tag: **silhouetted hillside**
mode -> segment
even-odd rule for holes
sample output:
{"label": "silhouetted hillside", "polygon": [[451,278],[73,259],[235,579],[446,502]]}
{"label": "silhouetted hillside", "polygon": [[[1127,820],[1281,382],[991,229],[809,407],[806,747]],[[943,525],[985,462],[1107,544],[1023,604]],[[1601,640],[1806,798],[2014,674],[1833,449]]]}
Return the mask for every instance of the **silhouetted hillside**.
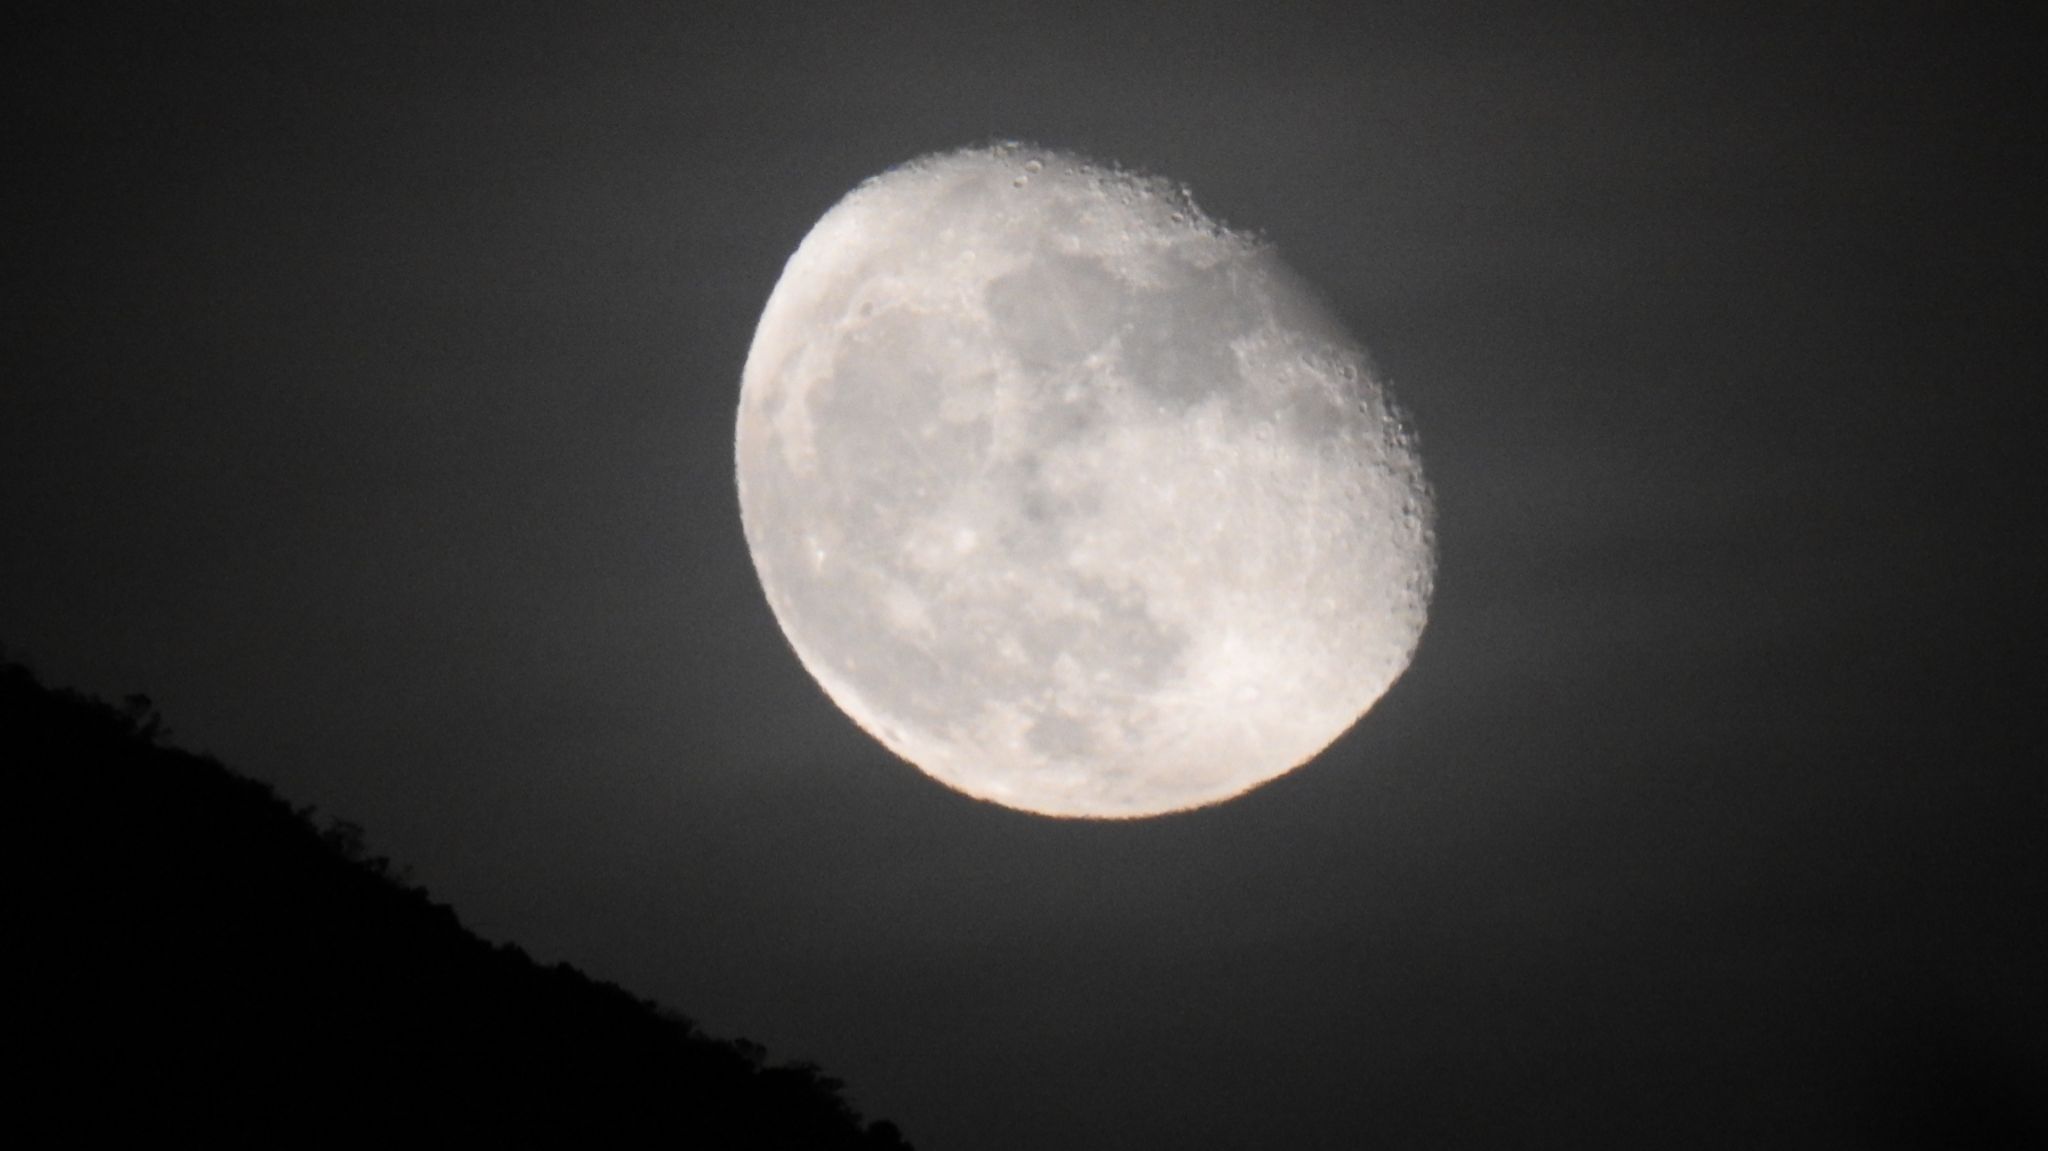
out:
{"label": "silhouetted hillside", "polygon": [[865,1124],[815,1066],[769,1066],[757,1045],[706,1038],[682,1018],[567,966],[540,967],[515,946],[491,946],[464,929],[451,910],[397,879],[385,860],[364,858],[360,830],[341,823],[322,829],[271,791],[209,759],[161,745],[146,699],[132,697],[126,710],[40,685],[26,669],[0,660],[0,762],[11,785],[16,917],[6,935],[15,968],[8,1046],[30,1065],[9,1084],[12,1130],[54,1118],[73,1137],[186,1133],[213,1143],[386,1145],[443,1137],[461,1145],[656,1142],[673,1147],[810,1149],[906,1147],[891,1123]]}

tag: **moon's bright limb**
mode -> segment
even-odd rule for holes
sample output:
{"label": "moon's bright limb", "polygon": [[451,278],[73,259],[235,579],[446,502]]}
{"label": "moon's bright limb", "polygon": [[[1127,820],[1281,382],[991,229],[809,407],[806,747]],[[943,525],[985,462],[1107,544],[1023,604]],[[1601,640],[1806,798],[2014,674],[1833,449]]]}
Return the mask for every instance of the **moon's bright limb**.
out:
{"label": "moon's bright limb", "polygon": [[1350,726],[1406,668],[1425,622],[1434,566],[1431,504],[1414,447],[1361,349],[1270,249],[1210,222],[1174,187],[1054,152],[1002,145],[927,157],[865,182],[822,217],[790,260],[764,311],[745,366],[737,429],[737,473],[746,538],[771,607],[801,661],[839,706],[889,749],[955,789],[1008,806],[1057,816],[1132,817],[1194,807],[1237,795],[1310,759]]}

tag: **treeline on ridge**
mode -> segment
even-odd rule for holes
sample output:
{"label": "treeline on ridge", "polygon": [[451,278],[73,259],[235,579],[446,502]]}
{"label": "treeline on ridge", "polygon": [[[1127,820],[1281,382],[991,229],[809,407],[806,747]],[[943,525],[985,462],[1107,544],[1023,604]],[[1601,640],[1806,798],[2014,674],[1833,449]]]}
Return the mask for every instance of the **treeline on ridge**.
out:
{"label": "treeline on ridge", "polygon": [[865,1121],[815,1065],[769,1063],[759,1045],[705,1036],[687,1019],[566,965],[540,966],[514,945],[490,945],[363,846],[360,828],[315,817],[213,759],[168,746],[146,698],[132,696],[125,708],[41,685],[27,668],[0,657],[0,761],[13,785],[18,908],[9,936],[17,960],[11,1045],[28,1065],[11,1083],[16,1127],[66,1132],[70,1143],[102,1137],[195,1136],[213,1144],[385,1144],[431,1138],[521,1145],[658,1141],[674,1147],[885,1150],[909,1147],[892,1123]]}

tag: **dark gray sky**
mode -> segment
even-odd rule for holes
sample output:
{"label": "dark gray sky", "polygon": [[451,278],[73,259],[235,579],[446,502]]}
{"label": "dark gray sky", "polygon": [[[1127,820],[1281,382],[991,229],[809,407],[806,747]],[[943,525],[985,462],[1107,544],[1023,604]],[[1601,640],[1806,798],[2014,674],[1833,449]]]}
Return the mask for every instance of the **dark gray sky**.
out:
{"label": "dark gray sky", "polygon": [[[1360,4],[47,4],[0,20],[0,642],[59,684],[154,695],[180,739],[351,819],[473,926],[830,1069],[928,1151],[1160,1148],[1915,1146],[2048,1123],[2044,829],[2043,442],[2042,40],[2021,30],[2025,5]],[[1440,509],[1440,592],[1415,666],[1360,726],[1307,768],[1223,807],[1135,824],[1059,823],[965,800],[891,758],[834,709],[789,653],[758,589],[739,529],[731,452],[739,373],[760,306],[809,224],[857,181],[918,153],[1015,135],[1185,180],[1209,212],[1267,235],[1352,323],[1415,416]]]}

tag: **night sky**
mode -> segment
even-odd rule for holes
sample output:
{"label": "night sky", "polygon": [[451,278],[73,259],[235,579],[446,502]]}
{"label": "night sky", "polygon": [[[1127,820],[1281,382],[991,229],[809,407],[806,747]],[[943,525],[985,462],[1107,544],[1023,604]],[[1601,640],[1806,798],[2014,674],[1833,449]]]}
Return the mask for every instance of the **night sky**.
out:
{"label": "night sky", "polygon": [[[1164,1148],[1942,1146],[2048,1131],[2048,781],[2044,443],[2043,40],[2020,27],[2028,5],[1360,4],[59,4],[10,6],[0,38],[0,643],[49,682],[156,699],[175,739],[349,820],[474,928],[824,1067],[926,1151]],[[761,305],[809,225],[860,179],[920,154],[1010,136],[1184,180],[1207,212],[1267,236],[1352,326],[1413,416],[1439,508],[1439,590],[1412,669],[1358,726],[1310,765],[1230,804],[1132,824],[1055,821],[968,800],[894,759],[833,708],[783,642],[740,534],[732,449],[740,372]]]}

